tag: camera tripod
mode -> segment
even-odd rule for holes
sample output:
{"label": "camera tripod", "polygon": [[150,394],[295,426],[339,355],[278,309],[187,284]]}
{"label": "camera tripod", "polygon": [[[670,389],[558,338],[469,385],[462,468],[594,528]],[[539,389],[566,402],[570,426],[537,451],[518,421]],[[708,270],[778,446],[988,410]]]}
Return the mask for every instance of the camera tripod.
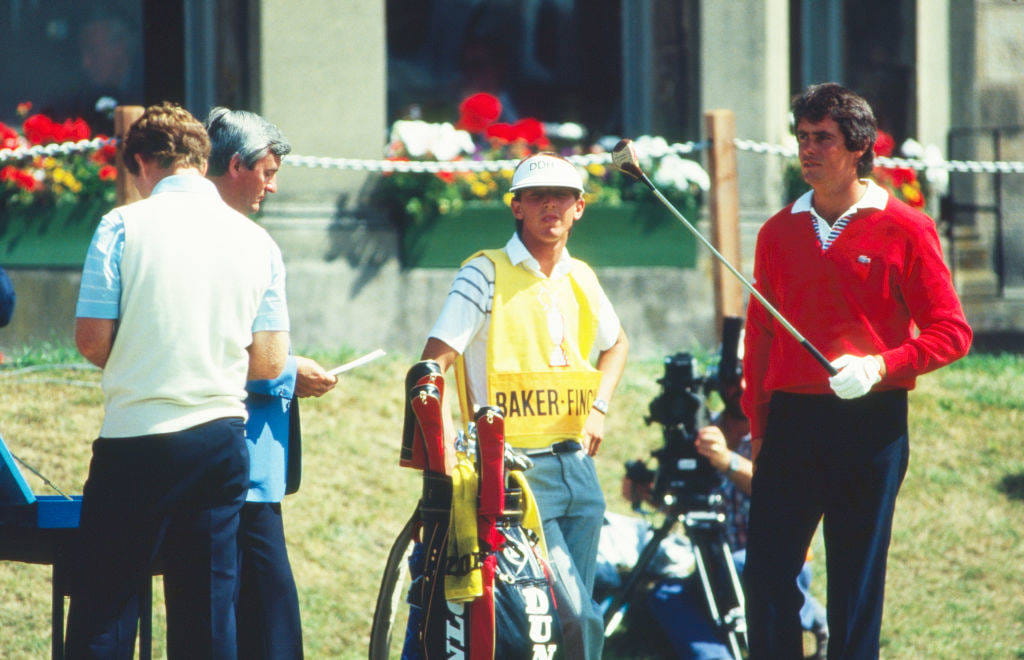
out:
{"label": "camera tripod", "polygon": [[742,658],[741,650],[747,647],[743,591],[725,532],[725,515],[713,507],[720,496],[707,496],[708,506],[692,508],[679,497],[670,496],[671,504],[666,512],[664,520],[644,547],[617,594],[604,604],[605,637],[610,636],[618,627],[628,608],[635,598],[650,564],[662,543],[677,523],[681,523],[692,545],[696,572],[699,577],[712,622],[718,634],[729,646],[735,659]]}

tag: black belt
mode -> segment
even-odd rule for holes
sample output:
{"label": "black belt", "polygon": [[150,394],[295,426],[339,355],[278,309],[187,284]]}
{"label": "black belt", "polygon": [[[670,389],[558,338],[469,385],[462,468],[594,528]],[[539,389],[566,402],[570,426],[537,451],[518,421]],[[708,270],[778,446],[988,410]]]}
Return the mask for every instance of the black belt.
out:
{"label": "black belt", "polygon": [[577,440],[566,440],[555,443],[548,447],[537,449],[520,450],[528,457],[532,457],[563,454],[566,453],[573,453],[581,450],[582,446]]}

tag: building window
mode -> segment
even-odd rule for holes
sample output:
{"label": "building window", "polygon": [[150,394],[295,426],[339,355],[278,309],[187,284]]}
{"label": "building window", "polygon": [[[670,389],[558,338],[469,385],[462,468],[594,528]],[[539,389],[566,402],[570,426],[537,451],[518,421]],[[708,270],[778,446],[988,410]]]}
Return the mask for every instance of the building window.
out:
{"label": "building window", "polygon": [[592,136],[621,131],[621,54],[620,0],[590,0],[586,3],[569,0],[387,0],[388,78],[388,120],[412,116],[434,121],[452,121],[458,116],[458,103],[471,93],[486,92],[497,95],[503,104],[502,122],[529,116],[547,122],[576,122],[584,125]]}
{"label": "building window", "polygon": [[85,3],[72,0],[0,0],[0,59],[4,64],[0,69],[0,121],[15,123],[20,119],[15,112],[19,103],[32,102],[32,112],[43,112],[57,119],[81,117],[87,120],[95,132],[112,133],[112,108],[119,104],[140,104],[144,94],[141,2],[94,1]]}

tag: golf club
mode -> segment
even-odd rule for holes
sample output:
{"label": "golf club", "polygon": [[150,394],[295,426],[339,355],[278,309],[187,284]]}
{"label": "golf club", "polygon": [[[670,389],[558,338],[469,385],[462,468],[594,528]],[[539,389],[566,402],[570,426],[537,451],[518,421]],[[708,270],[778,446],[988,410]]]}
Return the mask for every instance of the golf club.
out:
{"label": "golf club", "polygon": [[642,181],[663,204],[685,225],[687,229],[709,249],[712,253],[743,285],[787,331],[797,341],[823,366],[830,376],[835,376],[838,372],[818,349],[814,346],[770,303],[763,296],[664,196],[640,168],[633,142],[628,139],[621,139],[612,151],[612,161],[617,169],[633,178]]}

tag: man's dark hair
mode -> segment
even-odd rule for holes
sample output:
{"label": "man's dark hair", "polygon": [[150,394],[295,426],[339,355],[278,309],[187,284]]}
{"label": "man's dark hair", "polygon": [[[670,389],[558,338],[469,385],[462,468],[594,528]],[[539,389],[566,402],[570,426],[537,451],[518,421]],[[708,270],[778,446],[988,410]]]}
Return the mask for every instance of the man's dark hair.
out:
{"label": "man's dark hair", "polygon": [[857,163],[857,176],[867,176],[873,170],[874,146],[877,135],[877,123],[871,107],[865,99],[853,92],[835,83],[823,83],[808,87],[803,93],[795,97],[792,102],[793,126],[794,131],[801,120],[817,123],[829,117],[836,122],[844,136],[846,148],[850,151],[866,150]]}
{"label": "man's dark hair", "polygon": [[232,110],[222,107],[215,107],[210,112],[206,122],[206,128],[210,136],[212,147],[208,176],[222,176],[227,170],[233,156],[237,154],[246,168],[253,169],[256,163],[270,153],[282,158],[291,151],[291,146],[278,127],[257,114],[241,110]]}

